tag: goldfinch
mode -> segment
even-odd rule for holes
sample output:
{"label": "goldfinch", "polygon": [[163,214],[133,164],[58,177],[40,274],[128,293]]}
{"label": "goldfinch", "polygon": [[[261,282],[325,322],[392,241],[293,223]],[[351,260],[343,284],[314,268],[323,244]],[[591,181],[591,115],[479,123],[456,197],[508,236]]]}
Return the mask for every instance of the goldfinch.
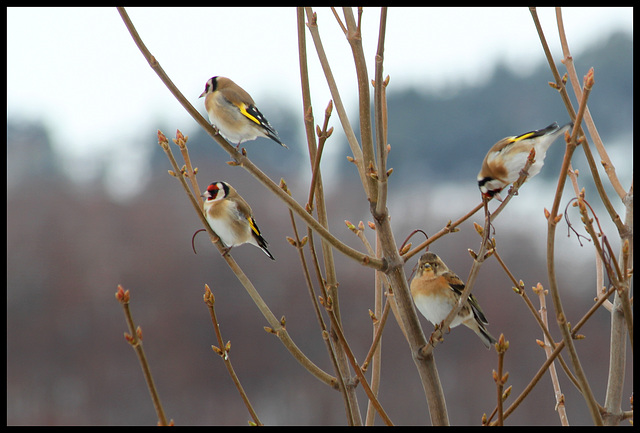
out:
{"label": "goldfinch", "polygon": [[505,187],[518,179],[521,171],[525,165],[531,149],[535,147],[535,161],[528,170],[529,174],[527,180],[538,174],[543,165],[547,150],[552,143],[567,130],[572,127],[574,123],[569,123],[561,127],[555,122],[546,128],[529,132],[515,137],[507,137],[494,144],[485,157],[477,177],[478,185],[483,196],[489,198],[493,197]]}
{"label": "goldfinch", "polygon": [[209,225],[220,238],[227,248],[224,255],[233,247],[246,243],[252,244],[260,248],[271,259],[276,260],[267,248],[268,243],[263,237],[252,215],[251,207],[237,192],[233,187],[226,182],[212,182],[203,193],[202,196],[205,200],[204,205],[204,212]]}
{"label": "goldfinch", "polygon": [[[427,252],[420,257],[418,264],[418,268],[410,286],[411,293],[416,306],[423,316],[436,326],[440,324],[457,304],[464,289],[464,284],[456,274],[451,271],[437,255],[431,252]],[[462,324],[474,331],[480,338],[487,348],[498,341],[486,330],[487,321],[475,297],[470,293],[467,301],[449,326],[452,328]]]}
{"label": "goldfinch", "polygon": [[225,77],[215,76],[206,82],[205,89],[200,98],[205,97],[205,105],[210,121],[218,130],[221,135],[231,142],[237,143],[237,148],[243,142],[253,140],[260,136],[270,138],[282,146],[288,148],[280,139],[276,131],[258,109],[250,95],[243,89],[230,79]]}

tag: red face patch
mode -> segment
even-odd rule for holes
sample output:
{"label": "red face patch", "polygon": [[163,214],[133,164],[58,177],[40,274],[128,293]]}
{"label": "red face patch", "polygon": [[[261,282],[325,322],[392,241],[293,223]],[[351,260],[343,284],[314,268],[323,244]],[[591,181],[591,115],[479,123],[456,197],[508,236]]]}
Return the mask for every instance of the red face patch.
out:
{"label": "red face patch", "polygon": [[208,186],[207,190],[211,195],[210,199],[215,199],[217,196],[220,190],[217,184],[218,183],[213,183]]}

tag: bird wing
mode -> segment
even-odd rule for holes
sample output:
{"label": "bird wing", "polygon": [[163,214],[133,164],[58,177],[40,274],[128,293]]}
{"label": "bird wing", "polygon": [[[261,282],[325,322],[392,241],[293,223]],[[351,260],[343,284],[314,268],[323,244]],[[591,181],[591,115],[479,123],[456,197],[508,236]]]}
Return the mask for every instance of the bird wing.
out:
{"label": "bird wing", "polygon": [[449,285],[451,289],[457,295],[458,299],[465,287],[465,285],[455,273],[449,271],[442,274],[445,279]]}
{"label": "bird wing", "polygon": [[468,300],[469,304],[470,304],[475,317],[481,322],[486,325],[488,324],[488,321],[484,315],[484,314],[477,300],[473,295],[474,294],[470,294]]}
{"label": "bird wing", "polygon": [[252,232],[255,237],[263,241],[265,246],[267,245],[267,241],[263,238],[262,239],[261,233],[253,217],[249,216],[248,218],[247,216],[247,222],[248,220]]}
{"label": "bird wing", "polygon": [[[449,284],[450,288],[454,291],[459,299],[460,296],[465,287],[465,285],[460,279],[457,275],[451,272],[447,272],[443,275]],[[476,298],[471,293],[467,299],[467,300],[472,310],[474,315],[478,320],[484,324],[489,324]]]}

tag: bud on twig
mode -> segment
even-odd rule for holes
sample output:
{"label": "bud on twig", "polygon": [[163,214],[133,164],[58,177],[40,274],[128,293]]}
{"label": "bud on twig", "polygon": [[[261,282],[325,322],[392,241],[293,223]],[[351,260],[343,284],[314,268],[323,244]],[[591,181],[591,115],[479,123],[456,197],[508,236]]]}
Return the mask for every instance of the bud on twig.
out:
{"label": "bud on twig", "polygon": [[352,232],[357,233],[358,230],[357,230],[356,226],[352,224],[349,220],[345,220],[345,224],[349,230],[354,231]]}
{"label": "bud on twig", "polygon": [[505,390],[502,397],[503,401],[504,401],[508,398],[510,394],[512,389],[512,385]]}
{"label": "bud on twig", "polygon": [[412,245],[412,243],[408,243],[398,251],[401,256],[405,254],[411,249]]}

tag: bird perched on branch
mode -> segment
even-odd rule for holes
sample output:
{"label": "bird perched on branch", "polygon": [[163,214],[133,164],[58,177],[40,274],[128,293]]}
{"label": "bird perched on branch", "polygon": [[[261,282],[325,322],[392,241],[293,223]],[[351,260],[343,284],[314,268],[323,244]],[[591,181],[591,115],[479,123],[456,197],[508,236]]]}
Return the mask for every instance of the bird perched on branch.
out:
{"label": "bird perched on branch", "polygon": [[276,131],[258,109],[250,95],[243,89],[230,79],[225,77],[215,76],[206,82],[205,89],[200,98],[205,97],[205,105],[210,121],[218,130],[221,135],[231,142],[237,143],[237,148],[243,142],[253,140],[260,136],[270,138],[282,146],[288,148],[280,139]]}
{"label": "bird perched on branch", "polygon": [[535,161],[528,170],[528,180],[538,174],[544,163],[547,149],[559,136],[572,127],[574,123],[569,123],[560,127],[555,122],[545,128],[529,132],[515,137],[506,137],[494,144],[484,158],[481,169],[477,177],[479,189],[484,197],[491,198],[500,192],[503,188],[517,180],[526,163],[531,149],[535,149]]}
{"label": "bird perched on branch", "polygon": [[263,237],[252,215],[251,207],[237,192],[233,187],[226,182],[212,182],[201,196],[205,199],[204,206],[205,216],[210,226],[227,248],[224,255],[233,247],[246,243],[252,244],[260,248],[271,259],[276,260],[267,248],[268,243]]}
{"label": "bird perched on branch", "polygon": [[[457,305],[465,285],[456,274],[449,270],[443,261],[435,253],[427,252],[420,257],[416,273],[410,285],[411,293],[416,306],[423,316],[436,326],[440,325],[451,311]],[[462,324],[474,331],[480,338],[485,346],[489,349],[491,344],[498,342],[486,329],[487,321],[475,297],[471,293],[467,300],[449,326],[452,328]]]}

